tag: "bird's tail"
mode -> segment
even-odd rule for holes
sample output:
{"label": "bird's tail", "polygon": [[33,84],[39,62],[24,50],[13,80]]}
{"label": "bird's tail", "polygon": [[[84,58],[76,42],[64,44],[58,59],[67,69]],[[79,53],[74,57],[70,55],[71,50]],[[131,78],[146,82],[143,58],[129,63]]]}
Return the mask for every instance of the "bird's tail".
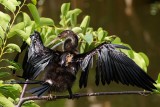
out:
{"label": "bird's tail", "polygon": [[41,86],[30,89],[28,92],[34,94],[39,97],[49,90],[51,86],[48,84],[42,84]]}

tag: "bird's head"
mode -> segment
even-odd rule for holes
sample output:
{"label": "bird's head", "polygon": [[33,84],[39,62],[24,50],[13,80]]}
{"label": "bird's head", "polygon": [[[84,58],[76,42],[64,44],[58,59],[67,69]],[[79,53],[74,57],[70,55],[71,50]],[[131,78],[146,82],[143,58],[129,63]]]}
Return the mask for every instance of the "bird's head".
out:
{"label": "bird's head", "polygon": [[64,44],[63,47],[64,51],[66,51],[70,52],[75,51],[78,45],[78,37],[73,31],[69,30],[66,30],[62,32],[56,37],[58,38],[56,38],[48,45],[53,44],[58,40],[65,38]]}

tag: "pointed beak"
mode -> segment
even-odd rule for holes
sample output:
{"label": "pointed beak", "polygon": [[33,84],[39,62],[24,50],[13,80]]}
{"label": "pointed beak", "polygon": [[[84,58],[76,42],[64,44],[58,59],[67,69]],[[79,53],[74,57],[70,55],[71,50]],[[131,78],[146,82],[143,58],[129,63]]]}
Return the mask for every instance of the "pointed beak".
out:
{"label": "pointed beak", "polygon": [[57,41],[61,39],[58,37],[55,38],[55,39],[48,44],[47,43],[47,47],[53,44]]}

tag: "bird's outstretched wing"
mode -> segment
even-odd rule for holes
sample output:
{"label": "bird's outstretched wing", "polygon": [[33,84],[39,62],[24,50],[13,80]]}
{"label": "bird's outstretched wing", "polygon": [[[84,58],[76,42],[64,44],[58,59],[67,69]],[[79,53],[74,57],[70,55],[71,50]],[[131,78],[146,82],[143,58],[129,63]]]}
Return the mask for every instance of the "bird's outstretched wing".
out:
{"label": "bird's outstretched wing", "polygon": [[103,43],[94,49],[88,52],[83,54],[79,54],[75,56],[75,61],[77,61],[82,71],[79,83],[80,88],[84,86],[85,88],[87,85],[87,81],[89,72],[89,68],[90,68],[93,62],[93,57],[96,56],[96,72],[95,81],[96,85],[99,85],[100,80],[104,86],[106,84],[104,83],[110,84],[111,81],[114,81],[118,83],[121,82],[122,84],[136,86],[140,87],[147,90],[152,91],[152,89],[155,89],[155,86],[152,84],[156,82],[142,70],[135,62],[126,55],[117,49],[117,48],[126,49],[128,50],[129,48],[125,46],[121,45],[111,44]]}
{"label": "bird's outstretched wing", "polygon": [[57,53],[50,49],[44,46],[40,37],[40,34],[37,32],[33,32],[35,33],[31,35],[31,45],[29,46],[27,55],[25,55],[23,67],[24,71],[22,77],[22,78],[29,79],[34,79],[38,76],[40,72],[44,70],[44,69],[50,62],[54,60],[58,57],[58,53]]}

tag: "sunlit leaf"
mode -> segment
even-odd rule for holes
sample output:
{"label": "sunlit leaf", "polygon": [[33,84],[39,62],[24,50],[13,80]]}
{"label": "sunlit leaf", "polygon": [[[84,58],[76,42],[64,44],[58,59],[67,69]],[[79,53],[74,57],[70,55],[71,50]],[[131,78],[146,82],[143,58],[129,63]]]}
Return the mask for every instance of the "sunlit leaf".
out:
{"label": "sunlit leaf", "polygon": [[21,30],[25,28],[25,23],[23,22],[21,22],[13,26],[8,34],[8,36],[6,37],[10,38],[16,35],[18,33],[15,31],[20,30]]}
{"label": "sunlit leaf", "polygon": [[48,18],[41,17],[40,20],[40,25],[43,26],[53,26],[54,25],[54,21],[52,19]]}
{"label": "sunlit leaf", "polygon": [[64,17],[66,15],[70,8],[70,3],[63,3],[61,7],[61,13]]}
{"label": "sunlit leaf", "polygon": [[134,56],[133,60],[135,61],[137,65],[141,67],[143,70],[147,72],[147,68],[146,63],[142,56],[139,54],[135,52],[134,51]]}
{"label": "sunlit leaf", "polygon": [[8,44],[7,44],[6,48],[9,48],[14,50],[18,52],[21,52],[21,50],[19,46],[15,44],[11,43],[10,43]]}
{"label": "sunlit leaf", "polygon": [[83,20],[80,25],[80,26],[82,29],[84,33],[85,33],[88,26],[89,26],[90,20],[90,16],[85,16]]}
{"label": "sunlit leaf", "polygon": [[16,6],[20,5],[19,4],[17,0],[0,0],[0,3],[6,7],[6,8],[12,12],[14,12],[16,10]]}
{"label": "sunlit leaf", "polygon": [[19,29],[15,30],[15,31],[18,35],[19,36],[24,40],[27,40],[29,36],[27,33],[22,30],[17,30]]}
{"label": "sunlit leaf", "polygon": [[148,58],[144,53],[140,52],[138,54],[142,56],[145,61],[147,67],[149,64],[149,59]]}
{"label": "sunlit leaf", "polygon": [[98,36],[98,41],[102,41],[104,39],[105,35],[105,34],[102,28],[99,28],[97,32]]}
{"label": "sunlit leaf", "polygon": [[9,23],[11,19],[9,15],[0,11],[0,27],[3,31],[7,31],[6,30],[8,26],[8,22]]}
{"label": "sunlit leaf", "polygon": [[23,21],[25,24],[25,26],[29,26],[31,24],[31,20],[28,14],[24,12],[23,13]]}
{"label": "sunlit leaf", "polygon": [[34,102],[34,101],[27,101],[21,106],[24,107],[41,107]]}
{"label": "sunlit leaf", "polygon": [[0,93],[0,106],[3,107],[15,107],[13,103]]}
{"label": "sunlit leaf", "polygon": [[9,97],[10,97],[15,100],[17,98],[19,98],[19,96],[22,90],[22,87],[18,84],[6,84],[2,83],[0,86],[0,94],[1,92],[4,96]]}
{"label": "sunlit leaf", "polygon": [[37,3],[37,0],[31,0],[34,5],[38,4]]}
{"label": "sunlit leaf", "polygon": [[72,30],[73,32],[78,33],[82,33],[82,29],[79,27],[74,27]]}

